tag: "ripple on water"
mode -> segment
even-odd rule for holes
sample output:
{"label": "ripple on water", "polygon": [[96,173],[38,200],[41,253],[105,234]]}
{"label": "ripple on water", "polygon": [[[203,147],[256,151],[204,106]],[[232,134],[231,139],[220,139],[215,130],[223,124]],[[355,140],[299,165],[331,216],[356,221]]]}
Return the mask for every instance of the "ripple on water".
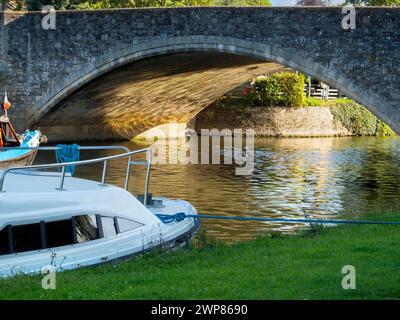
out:
{"label": "ripple on water", "polygon": [[[155,165],[152,170],[150,191],[156,195],[185,199],[192,203],[200,213],[209,213],[223,215],[247,215],[277,217],[302,217],[306,214],[318,218],[326,218],[343,214],[368,212],[380,203],[396,202],[400,194],[400,169],[400,138],[355,137],[355,138],[263,139],[255,139],[255,170],[251,176],[235,176],[235,165]],[[293,224],[229,221],[205,219],[202,223],[209,235],[225,241],[251,238],[263,232],[272,231],[291,233],[305,227],[301,224]],[[123,186],[126,167],[126,161],[110,161],[107,182]],[[145,177],[145,173],[142,167],[134,167],[128,189],[134,193],[143,193]],[[100,180],[102,165],[78,168],[76,175]],[[36,160],[40,163],[52,161],[53,156],[41,153]],[[123,143],[132,150],[144,147],[131,142]],[[90,157],[110,154],[104,151]],[[82,158],[89,157],[82,152]]]}

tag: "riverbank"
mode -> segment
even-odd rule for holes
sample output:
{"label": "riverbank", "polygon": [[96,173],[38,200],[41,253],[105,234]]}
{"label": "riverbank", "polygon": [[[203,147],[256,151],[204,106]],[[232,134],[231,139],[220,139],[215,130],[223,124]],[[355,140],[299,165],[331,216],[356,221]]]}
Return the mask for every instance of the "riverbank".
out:
{"label": "riverbank", "polygon": [[[400,253],[400,234],[398,225],[343,225],[329,228],[316,227],[297,235],[287,236],[276,234],[267,234],[254,240],[230,245],[205,241],[200,235],[190,249],[180,249],[162,253],[154,252],[122,262],[115,263],[69,271],[57,274],[57,290],[42,290],[40,277],[21,276],[13,279],[0,280],[0,299],[391,299],[400,297],[400,264],[397,258]],[[400,221],[399,208],[380,208],[376,214],[363,215],[361,219],[393,221]],[[341,271],[344,265],[353,265],[356,271],[356,289],[344,290],[341,285],[344,275]]]}
{"label": "riverbank", "polygon": [[349,99],[341,99],[326,101],[310,98],[306,99],[307,106],[301,107],[277,107],[251,106],[246,98],[240,97],[223,97],[202,111],[188,124],[200,134],[202,129],[216,129],[220,130],[227,129],[253,129],[256,136],[261,137],[318,137],[367,136],[379,136],[396,135],[391,129],[362,106]]}

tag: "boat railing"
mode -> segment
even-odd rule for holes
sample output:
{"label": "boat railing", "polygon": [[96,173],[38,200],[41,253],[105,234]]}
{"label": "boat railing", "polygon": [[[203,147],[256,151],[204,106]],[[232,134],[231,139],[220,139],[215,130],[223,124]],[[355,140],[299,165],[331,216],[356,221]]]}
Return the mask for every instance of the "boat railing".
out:
{"label": "boat railing", "polygon": [[[52,151],[61,150],[62,148],[58,146],[42,146],[34,147],[21,146],[17,147],[0,147],[0,151],[15,150],[28,150],[47,151]],[[123,146],[78,146],[79,151],[80,150],[123,150],[127,152],[128,152],[132,151],[127,147]]]}
{"label": "boat railing", "polygon": [[[56,190],[63,191],[64,189],[64,184],[68,166],[81,166],[99,163],[103,163],[103,167],[102,176],[100,184],[102,186],[106,186],[106,182],[108,170],[108,164],[110,160],[124,158],[128,158],[128,160],[125,177],[124,189],[128,190],[129,179],[131,172],[131,165],[146,165],[145,191],[144,192],[143,203],[147,204],[148,195],[152,155],[150,147],[148,148],[132,151],[128,148],[123,146],[78,146],[79,150],[123,150],[125,153],[92,159],[69,162],[33,165],[29,166],[13,167],[6,168],[2,173],[0,179],[0,192],[6,192],[3,189],[5,178],[10,172],[32,170],[40,170],[56,168],[61,168],[59,186]],[[54,147],[6,147],[0,148],[0,150],[5,150],[10,149],[14,150],[19,149],[43,151],[55,151],[61,148],[56,146]],[[132,161],[132,158],[136,155],[146,153],[146,161]]]}

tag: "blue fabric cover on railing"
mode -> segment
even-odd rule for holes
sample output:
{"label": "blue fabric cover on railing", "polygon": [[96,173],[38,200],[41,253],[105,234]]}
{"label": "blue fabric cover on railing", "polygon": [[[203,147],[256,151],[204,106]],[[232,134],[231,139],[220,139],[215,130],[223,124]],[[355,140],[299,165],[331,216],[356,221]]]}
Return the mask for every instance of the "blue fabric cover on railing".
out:
{"label": "blue fabric cover on railing", "polygon": [[[75,144],[69,145],[60,144],[58,145],[57,146],[56,153],[56,157],[57,163],[62,163],[79,161],[80,157],[79,145]],[[69,165],[71,166],[66,166],[66,173],[70,173],[71,175],[73,174],[75,170],[75,166],[73,165]]]}

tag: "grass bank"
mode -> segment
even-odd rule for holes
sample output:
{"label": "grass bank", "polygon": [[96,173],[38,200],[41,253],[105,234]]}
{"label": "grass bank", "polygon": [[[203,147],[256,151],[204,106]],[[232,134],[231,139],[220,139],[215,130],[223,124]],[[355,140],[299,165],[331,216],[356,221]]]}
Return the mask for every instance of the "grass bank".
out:
{"label": "grass bank", "polygon": [[[0,299],[171,299],[376,299],[400,298],[400,226],[358,225],[344,225],[336,227],[326,228],[317,228],[295,236],[266,235],[251,241],[231,246],[219,243],[206,244],[199,242],[191,248],[161,253],[153,252],[127,261],[69,271],[57,274],[57,290],[45,290],[41,289],[41,278],[37,276],[22,276],[12,279],[0,280]],[[341,286],[342,277],[341,270],[344,265],[353,265],[356,270],[356,290],[344,290]],[[362,218],[380,220],[400,220],[400,216],[392,208],[390,213],[370,215]]]}

